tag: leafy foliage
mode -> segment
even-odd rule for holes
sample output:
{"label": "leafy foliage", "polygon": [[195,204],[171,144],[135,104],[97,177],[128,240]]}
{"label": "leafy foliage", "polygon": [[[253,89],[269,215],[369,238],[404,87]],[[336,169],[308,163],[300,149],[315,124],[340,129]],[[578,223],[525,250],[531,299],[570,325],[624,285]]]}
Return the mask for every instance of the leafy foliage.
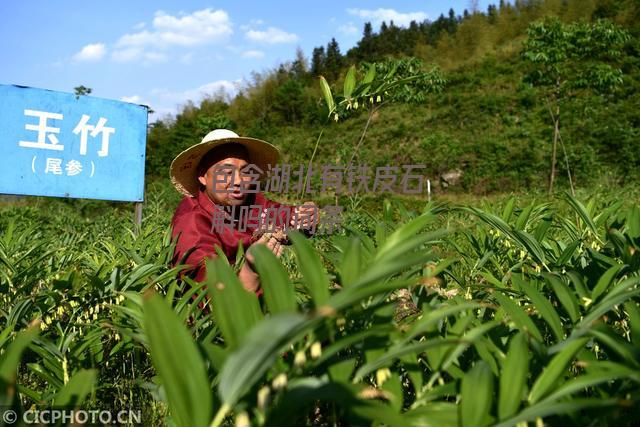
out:
{"label": "leafy foliage", "polygon": [[[171,242],[156,229],[166,220],[163,202],[149,208],[141,234],[93,234],[106,229],[117,230],[115,217],[86,231],[94,242],[83,252],[72,246],[53,246],[60,234],[55,223],[35,237],[47,245],[33,245],[34,233],[25,220],[16,225],[15,216],[43,215],[23,208],[3,212],[1,247],[4,283],[10,283],[2,305],[2,382],[19,385],[7,402],[17,409],[53,403],[85,407],[122,408],[135,403],[145,408],[146,422],[162,419],[181,425],[219,425],[234,417],[258,425],[296,425],[322,422],[409,425],[436,422],[440,425],[512,425],[541,418],[550,423],[617,422],[637,416],[640,314],[640,214],[636,206],[624,207],[622,202],[584,203],[567,194],[557,201],[520,205],[514,197],[491,208],[426,205],[416,212],[400,204],[387,204],[366,233],[348,225],[345,232],[313,241],[292,233],[293,249],[280,261],[266,250],[255,253],[265,292],[262,302],[242,289],[230,265],[215,259],[206,283],[177,282],[177,270],[165,267],[172,251]],[[461,224],[459,232],[441,227],[446,223]]]}

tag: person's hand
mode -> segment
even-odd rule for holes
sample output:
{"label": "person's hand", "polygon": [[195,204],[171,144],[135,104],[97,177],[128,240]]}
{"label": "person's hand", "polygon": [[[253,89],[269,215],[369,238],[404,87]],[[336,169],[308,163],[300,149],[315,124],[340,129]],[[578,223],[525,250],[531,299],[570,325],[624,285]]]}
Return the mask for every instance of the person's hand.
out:
{"label": "person's hand", "polygon": [[314,202],[308,201],[303,203],[303,205],[299,206],[294,209],[294,214],[290,222],[291,227],[302,229],[306,229],[311,230],[316,228],[319,218],[318,209]]}
{"label": "person's hand", "polygon": [[264,245],[278,257],[280,257],[282,253],[284,248],[279,239],[272,233],[265,233],[247,249],[245,257],[249,264],[252,270],[255,259],[252,249],[256,245]]}

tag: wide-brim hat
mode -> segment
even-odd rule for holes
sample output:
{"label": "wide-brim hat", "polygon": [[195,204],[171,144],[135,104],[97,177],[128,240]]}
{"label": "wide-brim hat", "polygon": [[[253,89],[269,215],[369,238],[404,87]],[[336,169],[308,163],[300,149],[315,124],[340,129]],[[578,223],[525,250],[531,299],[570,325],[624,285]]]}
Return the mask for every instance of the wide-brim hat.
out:
{"label": "wide-brim hat", "polygon": [[228,143],[235,143],[246,147],[249,154],[249,163],[255,165],[263,171],[267,171],[268,166],[277,164],[279,157],[279,151],[275,146],[265,141],[253,138],[239,136],[230,130],[222,129],[216,129],[207,134],[200,143],[194,145],[180,153],[172,162],[170,168],[171,181],[177,190],[184,195],[196,197],[201,184],[198,180],[198,166],[203,157],[212,149]]}

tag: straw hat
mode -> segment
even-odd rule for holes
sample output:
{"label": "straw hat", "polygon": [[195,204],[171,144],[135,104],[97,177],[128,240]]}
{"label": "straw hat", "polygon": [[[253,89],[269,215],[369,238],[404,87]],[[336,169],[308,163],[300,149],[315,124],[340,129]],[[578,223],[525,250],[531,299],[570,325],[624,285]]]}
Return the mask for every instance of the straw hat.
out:
{"label": "straw hat", "polygon": [[171,181],[179,192],[185,195],[195,197],[199,190],[200,184],[198,180],[198,167],[201,160],[210,150],[221,145],[229,143],[236,143],[244,146],[248,151],[250,159],[248,163],[256,165],[265,173],[269,164],[273,165],[277,164],[279,157],[279,152],[277,148],[271,144],[258,139],[246,137],[241,137],[229,130],[223,129],[216,129],[207,134],[200,143],[192,146],[181,153],[172,161],[170,168]]}

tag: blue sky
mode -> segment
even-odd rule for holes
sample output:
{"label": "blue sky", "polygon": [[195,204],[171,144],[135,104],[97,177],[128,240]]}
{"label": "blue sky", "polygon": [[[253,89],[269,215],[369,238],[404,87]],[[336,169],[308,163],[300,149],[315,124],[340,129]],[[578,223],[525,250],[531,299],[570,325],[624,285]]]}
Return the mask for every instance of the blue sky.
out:
{"label": "blue sky", "polygon": [[262,72],[294,58],[296,48],[301,47],[308,59],[314,47],[324,45],[334,36],[344,53],[360,39],[364,22],[371,21],[376,32],[382,21],[393,19],[396,25],[405,26],[412,20],[435,19],[452,8],[459,14],[476,3],[481,10],[498,1],[442,0],[403,1],[377,0],[272,1],[136,0],[63,0],[0,0],[0,83],[22,85],[69,92],[80,84],[93,88],[92,95],[149,105],[156,111],[155,118],[174,113],[189,99],[198,102],[202,97],[222,89],[232,96],[253,71]]}

